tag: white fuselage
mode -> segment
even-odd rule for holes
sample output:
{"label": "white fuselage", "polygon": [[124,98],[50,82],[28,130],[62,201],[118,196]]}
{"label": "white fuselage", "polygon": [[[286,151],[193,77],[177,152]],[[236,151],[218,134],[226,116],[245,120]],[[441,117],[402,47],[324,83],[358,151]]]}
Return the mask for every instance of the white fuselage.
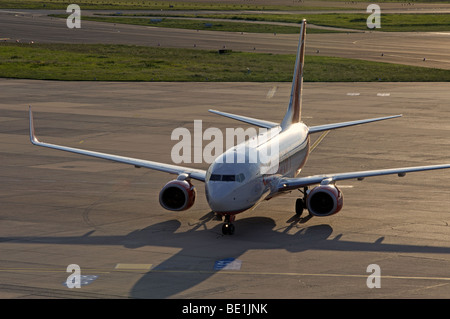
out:
{"label": "white fuselage", "polygon": [[[263,138],[259,138],[257,143],[253,143],[251,138],[247,141],[229,149],[214,160],[207,171],[205,183],[206,198],[210,207],[214,212],[225,215],[233,215],[244,211],[252,207],[264,199],[268,199],[278,194],[279,179],[286,177],[296,177],[306,162],[309,152],[309,142],[308,127],[303,123],[292,124],[288,129],[280,132],[280,127],[270,129]],[[252,154],[258,154],[257,160],[253,159]]]}

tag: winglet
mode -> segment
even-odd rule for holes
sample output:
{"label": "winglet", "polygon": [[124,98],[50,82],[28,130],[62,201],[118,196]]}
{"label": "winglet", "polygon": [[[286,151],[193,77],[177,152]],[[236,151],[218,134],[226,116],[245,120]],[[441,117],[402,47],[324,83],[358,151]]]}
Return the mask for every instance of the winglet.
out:
{"label": "winglet", "polygon": [[286,114],[281,124],[283,130],[295,123],[301,122],[302,95],[304,62],[305,52],[306,24],[306,19],[303,19],[301,26],[301,28],[298,47],[295,66],[292,84],[290,100],[289,106]]}
{"label": "winglet", "polygon": [[30,105],[29,108],[29,117],[30,135],[30,140],[32,144],[38,144],[39,142],[39,141],[35,135],[34,123],[32,110]]}

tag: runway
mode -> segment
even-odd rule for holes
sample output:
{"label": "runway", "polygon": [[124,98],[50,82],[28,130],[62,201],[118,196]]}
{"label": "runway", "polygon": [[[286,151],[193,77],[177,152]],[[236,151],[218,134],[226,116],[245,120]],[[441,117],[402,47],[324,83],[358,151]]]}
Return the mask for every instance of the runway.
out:
{"label": "runway", "polygon": [[[1,79],[2,99],[0,103],[0,252],[0,298],[194,298],[203,299],[250,298],[450,298],[450,199],[448,186],[450,171],[409,174],[405,177],[390,176],[338,183],[345,195],[343,211],[329,218],[295,219],[294,212],[295,192],[263,203],[254,210],[237,216],[235,236],[221,236],[221,223],[209,212],[202,183],[196,182],[198,197],[193,207],[186,212],[168,212],[158,205],[158,193],[171,175],[32,146],[28,134],[28,105],[32,105],[35,115],[36,134],[42,141],[171,163],[170,151],[176,142],[169,138],[176,127],[192,129],[194,120],[203,120],[203,127],[236,127],[242,124],[206,112],[210,108],[275,121],[281,120],[289,99],[290,83],[139,83],[34,81]],[[313,125],[403,113],[404,118],[333,131],[310,156],[302,175],[446,163],[450,162],[449,114],[450,84],[443,83],[304,83],[303,118],[308,125]],[[72,264],[78,264],[85,281],[79,290],[64,285],[70,273],[65,270]],[[377,264],[381,270],[380,288],[368,288],[368,265]],[[216,266],[229,258],[236,260],[233,269],[218,270]],[[203,163],[192,166],[207,168]]]}
{"label": "runway", "polygon": [[[214,50],[225,48],[237,51],[256,52],[280,54],[295,54],[298,43],[298,35],[292,34],[270,34],[202,31],[149,27],[95,22],[82,20],[81,29],[68,29],[64,19],[51,18],[46,15],[51,11],[41,11],[35,12],[1,10],[0,15],[0,38],[8,38],[12,41],[43,43],[95,43],[139,45]],[[413,32],[409,33],[399,32],[361,32],[356,33],[336,33],[310,34],[307,38],[306,53],[310,55],[332,56],[436,68],[450,69],[449,46],[450,32]]]}

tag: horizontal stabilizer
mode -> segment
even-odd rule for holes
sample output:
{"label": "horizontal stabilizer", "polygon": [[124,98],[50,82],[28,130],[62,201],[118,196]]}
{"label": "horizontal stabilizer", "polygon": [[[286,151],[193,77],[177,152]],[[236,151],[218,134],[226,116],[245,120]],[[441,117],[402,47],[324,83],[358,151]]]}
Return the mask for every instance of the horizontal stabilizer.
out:
{"label": "horizontal stabilizer", "polygon": [[266,128],[269,129],[279,126],[279,124],[278,123],[262,120],[257,119],[249,117],[242,116],[229,113],[212,110],[210,108],[209,112],[216,114],[236,120],[243,122],[260,127]]}
{"label": "horizontal stabilizer", "polygon": [[331,130],[346,127],[357,125],[365,124],[379,121],[396,118],[403,116],[401,115],[393,115],[395,116],[382,117],[369,119],[353,121],[337,123],[322,125],[309,127],[309,133],[314,133]]}

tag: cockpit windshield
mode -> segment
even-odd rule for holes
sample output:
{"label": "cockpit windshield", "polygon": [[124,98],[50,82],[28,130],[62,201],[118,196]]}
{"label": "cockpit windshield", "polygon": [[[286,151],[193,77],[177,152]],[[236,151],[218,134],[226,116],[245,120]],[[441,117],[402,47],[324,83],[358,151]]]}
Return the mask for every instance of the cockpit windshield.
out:
{"label": "cockpit windshield", "polygon": [[245,177],[243,173],[241,173],[237,175],[231,175],[223,174],[225,175],[215,174],[211,174],[209,181],[215,181],[234,182],[243,182],[245,179]]}

